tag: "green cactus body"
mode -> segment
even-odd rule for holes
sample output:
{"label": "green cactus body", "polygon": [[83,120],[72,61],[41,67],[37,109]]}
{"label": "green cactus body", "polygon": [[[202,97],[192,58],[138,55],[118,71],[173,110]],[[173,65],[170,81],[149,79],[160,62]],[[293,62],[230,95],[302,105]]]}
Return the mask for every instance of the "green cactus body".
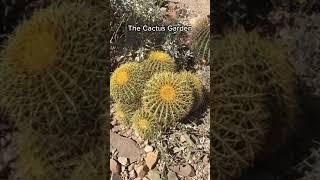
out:
{"label": "green cactus body", "polygon": [[52,139],[47,139],[45,138],[37,132],[33,131],[31,127],[18,132],[16,136],[17,140],[16,142],[18,159],[17,160],[17,168],[18,172],[24,179],[29,180],[58,180],[65,179],[67,170],[72,169],[72,165],[67,163],[65,159],[68,155],[57,146],[57,142],[52,141]]}
{"label": "green cactus body", "polygon": [[142,103],[143,107],[149,111],[154,115],[158,122],[162,124],[166,124],[179,121],[183,118],[189,113],[192,108],[193,103],[194,99],[193,94],[193,90],[191,85],[177,73],[167,72],[162,72],[154,75],[147,83],[143,94]]}
{"label": "green cactus body", "polygon": [[[16,27],[15,31],[8,39],[1,54],[0,73],[0,85],[2,88],[0,96],[0,102],[6,105],[15,115],[20,110],[24,116],[31,116],[40,117],[38,122],[31,123],[37,123],[37,127],[44,125],[44,131],[48,131],[66,133],[64,130],[71,133],[78,128],[86,124],[80,119],[85,119],[92,124],[96,124],[94,119],[102,114],[105,109],[106,100],[106,96],[103,91],[105,82],[105,71],[107,54],[105,42],[109,40],[104,35],[107,31],[107,26],[105,20],[98,12],[102,10],[92,6],[88,7],[83,4],[74,3],[76,4],[63,3],[59,5],[54,4],[47,8],[36,11],[30,19],[24,21]],[[22,118],[26,121],[31,118]]]}
{"label": "green cactus body", "polygon": [[176,70],[176,64],[174,58],[171,57],[168,53],[161,51],[151,51],[146,60],[142,62],[142,65],[144,70],[148,75],[149,78],[156,73],[167,71],[171,72],[175,72]]}
{"label": "green cactus body", "polygon": [[111,76],[110,85],[110,93],[117,103],[127,104],[131,104],[140,102],[144,86],[147,80],[146,76],[143,72],[139,63],[127,63],[120,66],[120,67],[115,70]]}
{"label": "green cactus body", "polygon": [[239,176],[244,170],[252,165],[254,161],[268,149],[276,149],[281,142],[272,140],[272,135],[276,134],[275,140],[282,139],[286,135],[281,132],[276,132],[280,129],[286,129],[294,123],[295,96],[293,91],[295,79],[292,69],[285,56],[285,52],[270,41],[262,39],[255,33],[248,33],[241,31],[226,34],[225,38],[215,40],[213,64],[211,71],[211,113],[210,122],[211,136],[212,170],[211,172],[215,180],[227,180]]}
{"label": "green cactus body", "polygon": [[132,118],[132,125],[134,129],[139,135],[145,139],[150,139],[155,137],[156,135],[160,130],[159,128],[160,128],[159,124],[157,124],[156,120],[153,115],[152,115],[147,111],[142,109],[138,109],[134,114]]}
{"label": "green cactus body", "polygon": [[204,60],[205,63],[208,63],[210,59],[210,26],[209,21],[207,17],[204,17],[206,18],[202,18],[199,22],[197,22],[193,28],[191,36],[192,40],[193,40],[192,45],[192,50],[193,50],[196,57],[202,59],[200,60]]}
{"label": "green cactus body", "polygon": [[[24,179],[43,180],[50,179],[65,179],[66,172],[58,168],[69,164],[69,160],[76,159],[79,154],[85,153],[94,147],[103,147],[102,141],[105,137],[102,130],[105,120],[106,99],[105,70],[107,63],[107,35],[108,29],[105,11],[102,7],[88,6],[84,3],[54,3],[47,8],[35,11],[31,17],[23,21],[8,38],[0,54],[0,84],[1,88],[0,101],[13,115],[19,131],[26,128],[25,124],[29,124],[28,128],[37,132],[42,135],[40,144],[29,147],[30,140],[21,135],[17,137],[21,154],[18,161],[26,165],[21,171],[25,175]],[[49,143],[45,146],[43,142],[50,142],[56,146],[52,152]],[[68,157],[56,160],[60,154],[67,154]],[[46,169],[49,162],[50,168]]]}
{"label": "green cactus body", "polygon": [[194,99],[194,103],[193,110],[195,110],[203,103],[204,97],[204,89],[201,81],[199,77],[198,77],[193,73],[186,71],[182,71],[184,72],[180,72],[180,75],[186,80],[184,81],[189,81],[193,89]]}
{"label": "green cactus body", "polygon": [[115,117],[120,124],[122,124],[126,126],[130,126],[132,123],[131,124],[131,119],[134,113],[141,105],[137,104],[133,105],[129,105],[118,103],[116,104],[115,105]]}

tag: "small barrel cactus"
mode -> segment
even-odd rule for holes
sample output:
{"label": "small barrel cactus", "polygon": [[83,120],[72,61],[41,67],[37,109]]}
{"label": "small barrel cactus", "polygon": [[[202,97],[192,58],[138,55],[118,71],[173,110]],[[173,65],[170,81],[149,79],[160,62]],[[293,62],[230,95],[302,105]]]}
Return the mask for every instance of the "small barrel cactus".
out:
{"label": "small barrel cactus", "polygon": [[140,106],[136,104],[137,105],[129,105],[118,103],[116,103],[115,106],[115,117],[117,121],[121,124],[122,124],[126,126],[130,126],[131,124],[131,119],[134,113]]}
{"label": "small barrel cactus", "polygon": [[142,62],[143,68],[148,74],[149,76],[150,77],[156,73],[167,71],[173,72],[176,71],[176,66],[175,59],[168,54],[168,53],[161,51],[151,51],[147,58],[147,59]]}
{"label": "small barrel cactus", "polygon": [[149,139],[154,137],[156,134],[156,133],[160,131],[160,127],[157,123],[153,115],[152,115],[147,111],[142,109],[138,109],[134,114],[132,118],[132,125],[134,129],[139,135],[145,139]]}
{"label": "small barrel cactus", "polygon": [[203,103],[204,97],[204,89],[201,81],[199,77],[193,73],[192,73],[188,71],[182,71],[184,72],[180,72],[180,74],[182,77],[183,78],[190,83],[193,89],[194,99],[195,103],[194,104],[193,110],[195,110]]}
{"label": "small barrel cactus", "polygon": [[192,87],[188,81],[181,77],[178,73],[168,72],[164,72],[155,74],[146,84],[143,95],[142,102],[142,106],[146,109],[151,112],[160,124],[165,124],[178,121],[185,117],[189,113],[192,108],[194,99],[193,95],[193,91]]}
{"label": "small barrel cactus", "polygon": [[[211,67],[211,81],[212,85],[210,90],[211,98],[211,118],[210,116],[212,162],[211,173],[216,180],[226,180],[234,178],[240,175],[247,168],[251,166],[257,157],[268,154],[268,150],[277,148],[282,142],[276,140],[285,138],[285,133],[294,123],[295,101],[294,84],[295,86],[295,77],[292,68],[287,60],[286,54],[284,50],[271,41],[259,37],[257,33],[247,33],[241,30],[229,33],[220,39],[216,39],[213,47],[214,53],[214,57],[211,62],[215,65]],[[276,138],[271,136],[276,134]]]}
{"label": "small barrel cactus", "polygon": [[147,80],[147,79],[139,63],[137,63],[131,62],[133,63],[128,63],[120,65],[120,67],[115,70],[111,76],[110,85],[110,92],[111,96],[116,100],[114,101],[125,104],[130,104],[139,102],[141,99],[142,94],[144,86]]}

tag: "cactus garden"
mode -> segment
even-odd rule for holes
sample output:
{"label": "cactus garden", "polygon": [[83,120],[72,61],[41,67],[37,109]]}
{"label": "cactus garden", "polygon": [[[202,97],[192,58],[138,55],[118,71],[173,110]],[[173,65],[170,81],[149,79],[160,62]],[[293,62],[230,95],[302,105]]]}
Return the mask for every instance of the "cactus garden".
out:
{"label": "cactus garden", "polygon": [[[47,0],[1,0],[0,5],[0,180],[198,180],[319,180],[320,155],[320,67],[320,3],[315,0],[263,0],[258,2],[253,0],[226,0],[221,2],[205,0]],[[210,12],[210,2],[213,7]]]}
{"label": "cactus garden", "polygon": [[[111,11],[116,15],[111,24],[111,44],[110,53],[111,57],[110,84],[110,173],[111,178],[120,178],[125,180],[134,179],[144,179],[157,180],[178,178],[182,180],[187,179],[207,179],[210,175],[209,154],[210,142],[209,138],[210,112],[208,97],[210,92],[209,41],[209,8],[201,14],[202,23],[195,23],[190,20],[196,15],[190,15],[184,2],[177,3],[168,1],[149,1],[135,0],[133,1],[111,1]],[[191,26],[198,30],[188,32],[172,32],[166,31],[160,32],[128,31],[128,25],[139,27],[148,26],[148,27]],[[210,1],[201,1],[207,5]]]}

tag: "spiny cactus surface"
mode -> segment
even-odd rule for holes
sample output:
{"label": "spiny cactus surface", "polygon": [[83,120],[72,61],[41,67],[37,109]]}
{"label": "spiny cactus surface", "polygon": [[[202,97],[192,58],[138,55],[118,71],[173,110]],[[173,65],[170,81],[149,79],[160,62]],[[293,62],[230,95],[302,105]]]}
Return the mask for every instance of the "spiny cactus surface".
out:
{"label": "spiny cactus surface", "polygon": [[125,105],[127,104],[116,103],[115,106],[115,118],[122,124],[126,126],[130,126],[132,124],[131,119],[134,113],[141,105],[137,104]]}
{"label": "spiny cactus surface", "polygon": [[187,81],[189,81],[190,85],[193,89],[194,99],[194,105],[193,110],[195,110],[203,103],[204,99],[204,88],[200,79],[197,75],[188,71],[179,72],[181,73],[179,74]]}
{"label": "spiny cactus surface", "polygon": [[159,128],[160,128],[159,124],[157,124],[155,117],[146,110],[142,109],[138,109],[134,114],[132,118],[132,121],[133,127],[138,134],[142,137],[146,139],[154,138],[155,136],[160,130]]}
{"label": "spiny cactus surface", "polygon": [[167,71],[171,72],[175,72],[176,70],[176,64],[174,58],[170,56],[171,55],[167,53],[162,51],[151,51],[146,60],[142,62],[143,67],[145,71],[149,74],[149,78],[150,77],[156,73]]}
{"label": "spiny cactus surface", "polygon": [[[295,103],[294,86],[295,78],[291,67],[287,60],[284,50],[276,46],[273,42],[261,38],[255,33],[248,33],[241,31],[237,31],[226,34],[222,39],[216,39],[213,48],[214,52],[213,65],[211,71],[211,79],[212,85],[210,90],[211,96],[211,126],[211,140],[212,162],[211,172],[214,178],[218,180],[225,180],[234,178],[240,175],[246,169],[252,165],[255,160],[262,152],[266,152],[270,149],[276,149],[282,142],[274,140],[282,139],[286,136],[283,132],[294,123],[294,115]],[[273,133],[277,136],[272,139]]]}
{"label": "spiny cactus surface", "polygon": [[192,49],[197,58],[199,58],[205,62],[208,63],[210,59],[211,48],[210,47],[210,26],[209,21],[207,17],[202,17],[203,18],[198,21],[198,23],[197,21],[193,27],[191,37],[193,41],[192,44]]}
{"label": "spiny cactus surface", "polygon": [[143,71],[139,63],[127,63],[120,66],[120,67],[115,70],[111,76],[110,85],[110,92],[111,96],[116,100],[114,101],[125,104],[130,104],[140,102],[144,86],[147,80],[146,74]]}
{"label": "spiny cactus surface", "polygon": [[192,108],[193,103],[194,99],[192,86],[183,78],[177,73],[166,72],[156,74],[148,81],[144,90],[142,101],[143,107],[149,111],[156,118],[159,123],[163,124],[175,122],[179,121],[183,118],[189,113]]}

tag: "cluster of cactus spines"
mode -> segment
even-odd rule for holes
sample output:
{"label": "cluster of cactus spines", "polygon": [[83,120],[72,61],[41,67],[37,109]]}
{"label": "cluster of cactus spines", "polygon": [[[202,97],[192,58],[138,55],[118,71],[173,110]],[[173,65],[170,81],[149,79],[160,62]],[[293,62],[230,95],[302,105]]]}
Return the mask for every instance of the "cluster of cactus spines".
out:
{"label": "cluster of cactus spines", "polygon": [[176,66],[175,59],[172,57],[167,53],[163,51],[151,51],[147,59],[144,61],[142,63],[144,70],[149,74],[149,78],[150,77],[156,73],[167,71],[171,72],[175,72],[176,70]]}
{"label": "cluster of cactus spines", "polygon": [[159,127],[160,127],[155,118],[150,112],[141,108],[135,112],[132,118],[132,125],[134,129],[139,135],[145,139],[147,139],[153,137],[154,137],[155,134],[160,131]]}
{"label": "cluster of cactus spines", "polygon": [[116,103],[115,106],[115,117],[117,121],[126,126],[130,126],[132,123],[131,124],[131,119],[134,113],[140,106],[139,104],[134,105],[136,106],[129,105],[118,103]]}
{"label": "cluster of cactus spines", "polygon": [[192,28],[192,32],[191,37],[193,41],[192,45],[192,49],[197,57],[207,62],[210,60],[210,36],[210,26],[209,22],[208,17],[202,17]]}
{"label": "cluster of cactus spines", "polygon": [[284,135],[283,130],[289,127],[294,121],[295,96],[293,91],[295,79],[292,68],[288,62],[283,49],[279,48],[272,42],[261,38],[255,33],[247,33],[243,31],[236,31],[225,35],[222,39],[216,39],[213,48],[214,52],[213,65],[211,71],[211,81],[214,85],[210,88],[211,100],[211,140],[212,162],[211,172],[214,178],[218,180],[225,180],[239,176],[244,170],[252,165],[257,156],[267,153],[268,148],[276,149],[281,142],[274,141],[275,139],[271,139],[273,134],[277,134],[276,139],[283,139]]}
{"label": "cluster of cactus spines", "polygon": [[143,72],[139,63],[133,62],[129,63],[123,64],[121,66],[117,68],[111,76],[110,85],[110,92],[111,96],[116,100],[114,101],[125,104],[129,104],[136,103],[140,101],[145,83],[147,80],[146,76]]}
{"label": "cluster of cactus spines", "polygon": [[[0,84],[1,88],[0,101],[14,116],[19,116],[19,118],[14,117],[17,122],[17,127],[20,131],[25,128],[24,124],[31,124],[29,128],[33,129],[43,136],[41,141],[49,141],[54,134],[55,138],[51,141],[68,141],[68,146],[76,146],[72,148],[66,148],[60,143],[56,144],[55,154],[37,154],[37,147],[44,148],[40,151],[45,151],[47,146],[36,145],[32,148],[22,144],[19,149],[21,153],[18,161],[24,161],[22,171],[27,171],[24,179],[56,179],[65,179],[59,171],[52,172],[47,170],[47,162],[52,167],[59,167],[66,160],[56,161],[51,160],[57,155],[65,153],[71,155],[66,159],[75,159],[78,154],[85,153],[94,147],[102,146],[101,140],[104,135],[101,127],[104,123],[103,115],[106,109],[105,76],[105,67],[107,67],[107,49],[106,45],[109,40],[107,36],[108,28],[105,16],[101,16],[102,7],[88,6],[84,3],[78,3],[54,2],[49,7],[37,11],[28,19],[24,20],[8,38],[4,45],[0,59]],[[34,163],[34,170],[30,169],[28,162],[32,154],[39,163]],[[21,138],[27,136],[23,130],[16,140],[22,143]],[[42,171],[48,174],[43,176]],[[30,143],[25,137],[24,141]],[[39,167],[44,169],[38,171]]]}
{"label": "cluster of cactus spines", "polygon": [[157,121],[162,124],[165,124],[178,121],[184,118],[191,111],[193,104],[194,99],[192,86],[183,78],[177,73],[170,72],[156,73],[146,84],[143,95],[142,101],[143,107],[156,117]]}
{"label": "cluster of cactus spines", "polygon": [[193,110],[195,110],[203,103],[204,97],[204,89],[201,81],[199,77],[195,75],[195,74],[188,71],[184,71],[179,74],[183,77],[181,78],[183,78],[190,83],[193,89],[194,99],[195,103],[194,104]]}
{"label": "cluster of cactus spines", "polygon": [[[128,126],[132,126],[141,136],[147,139],[155,137],[153,135],[168,127],[175,124],[187,116],[194,108],[198,108],[202,102],[204,97],[203,87],[199,78],[194,74],[187,72],[177,72],[174,58],[164,51],[152,51],[142,63],[131,63],[123,64],[114,71],[111,77],[111,84],[110,93],[116,103],[115,114],[115,118],[121,123]],[[130,74],[132,74],[132,79],[130,79]],[[138,108],[136,112],[132,111]],[[129,101],[128,99],[135,99]]]}

